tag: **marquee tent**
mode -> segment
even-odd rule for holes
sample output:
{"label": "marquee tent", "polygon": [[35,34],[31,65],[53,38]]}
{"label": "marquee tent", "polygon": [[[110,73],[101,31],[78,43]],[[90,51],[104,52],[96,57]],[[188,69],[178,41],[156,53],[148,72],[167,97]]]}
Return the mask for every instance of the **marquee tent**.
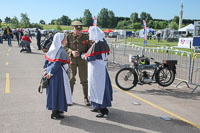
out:
{"label": "marquee tent", "polygon": [[192,31],[190,32],[194,31],[194,26],[195,25],[191,24],[189,25],[178,30],[178,31],[182,31],[180,32],[185,31]]}
{"label": "marquee tent", "polygon": [[105,29],[107,30],[103,31],[105,33],[107,33],[114,32],[109,29]]}

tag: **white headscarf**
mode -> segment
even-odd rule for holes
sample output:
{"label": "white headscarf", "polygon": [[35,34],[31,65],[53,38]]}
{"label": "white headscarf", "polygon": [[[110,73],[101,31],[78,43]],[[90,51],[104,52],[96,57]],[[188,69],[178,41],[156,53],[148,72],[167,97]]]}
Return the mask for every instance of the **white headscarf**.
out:
{"label": "white headscarf", "polygon": [[89,40],[94,40],[96,44],[97,43],[100,41],[103,41],[104,37],[105,39],[105,34],[99,27],[95,26],[90,26],[88,33],[89,31]]}
{"label": "white headscarf", "polygon": [[54,62],[59,61],[63,63],[68,63],[69,65],[70,61],[69,57],[68,57],[66,52],[63,46],[62,47],[62,42],[64,38],[64,34],[62,33],[56,33],[58,34],[54,34],[56,35],[54,36],[52,44],[49,50],[45,56],[46,59],[52,62]]}
{"label": "white headscarf", "polygon": [[46,54],[48,58],[53,59],[55,59],[56,55],[58,51],[62,45],[62,42],[64,38],[64,34],[62,33],[56,33],[53,39],[53,41],[50,48],[49,49],[49,50]]}

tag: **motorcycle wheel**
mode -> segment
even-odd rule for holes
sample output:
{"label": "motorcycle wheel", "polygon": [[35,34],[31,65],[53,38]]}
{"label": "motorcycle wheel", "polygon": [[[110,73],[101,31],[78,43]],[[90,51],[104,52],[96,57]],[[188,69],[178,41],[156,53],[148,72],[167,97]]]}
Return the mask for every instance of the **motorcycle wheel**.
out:
{"label": "motorcycle wheel", "polygon": [[157,71],[156,76],[156,81],[159,85],[164,87],[168,86],[172,84],[175,78],[175,72],[174,71],[169,69],[166,67],[164,68],[162,68]]}
{"label": "motorcycle wheel", "polygon": [[124,69],[120,69],[117,73],[115,77],[115,80],[116,84],[120,89],[125,90],[129,90],[136,86],[138,82],[138,78],[137,74],[134,69],[130,68],[122,68]]}

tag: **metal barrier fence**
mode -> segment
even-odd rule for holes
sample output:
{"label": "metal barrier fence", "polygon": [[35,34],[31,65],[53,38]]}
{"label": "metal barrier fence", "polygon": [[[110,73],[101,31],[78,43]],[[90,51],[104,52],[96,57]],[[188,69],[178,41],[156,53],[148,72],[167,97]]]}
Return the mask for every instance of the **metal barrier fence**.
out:
{"label": "metal barrier fence", "polygon": [[126,44],[123,43],[119,44],[113,42],[109,44],[111,49],[111,55],[110,53],[109,63],[120,67],[126,64],[131,64],[129,61],[129,56],[132,55],[144,55],[148,57],[153,58],[157,61],[161,62],[165,59],[170,60],[176,60],[179,62],[176,66],[176,79],[180,81],[177,86],[177,88],[180,84],[185,83],[189,89],[189,84],[197,86],[192,90],[192,94],[200,85],[200,65],[199,61],[198,57],[197,59],[195,54],[193,58],[192,59],[192,55],[190,52],[174,50],[162,47],[143,47],[135,45],[130,43]]}
{"label": "metal barrier fence", "polygon": [[195,57],[198,55],[200,55],[199,52],[198,54],[194,54],[193,58],[192,59],[192,65],[190,79],[190,84],[195,85],[195,86],[192,91],[192,94],[200,85],[200,65],[199,61],[200,61],[198,58]]}

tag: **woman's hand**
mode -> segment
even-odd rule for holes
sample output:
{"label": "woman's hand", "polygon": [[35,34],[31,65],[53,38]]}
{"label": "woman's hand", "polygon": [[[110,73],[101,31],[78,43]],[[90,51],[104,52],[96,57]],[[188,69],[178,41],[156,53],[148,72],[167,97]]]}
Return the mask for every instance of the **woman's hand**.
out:
{"label": "woman's hand", "polygon": [[52,77],[50,76],[52,75],[48,74],[46,75],[47,79],[50,79]]}
{"label": "woman's hand", "polygon": [[80,57],[85,60],[87,58],[84,56]]}
{"label": "woman's hand", "polygon": [[79,56],[79,52],[77,51],[72,51],[73,58],[74,57],[78,57]]}

